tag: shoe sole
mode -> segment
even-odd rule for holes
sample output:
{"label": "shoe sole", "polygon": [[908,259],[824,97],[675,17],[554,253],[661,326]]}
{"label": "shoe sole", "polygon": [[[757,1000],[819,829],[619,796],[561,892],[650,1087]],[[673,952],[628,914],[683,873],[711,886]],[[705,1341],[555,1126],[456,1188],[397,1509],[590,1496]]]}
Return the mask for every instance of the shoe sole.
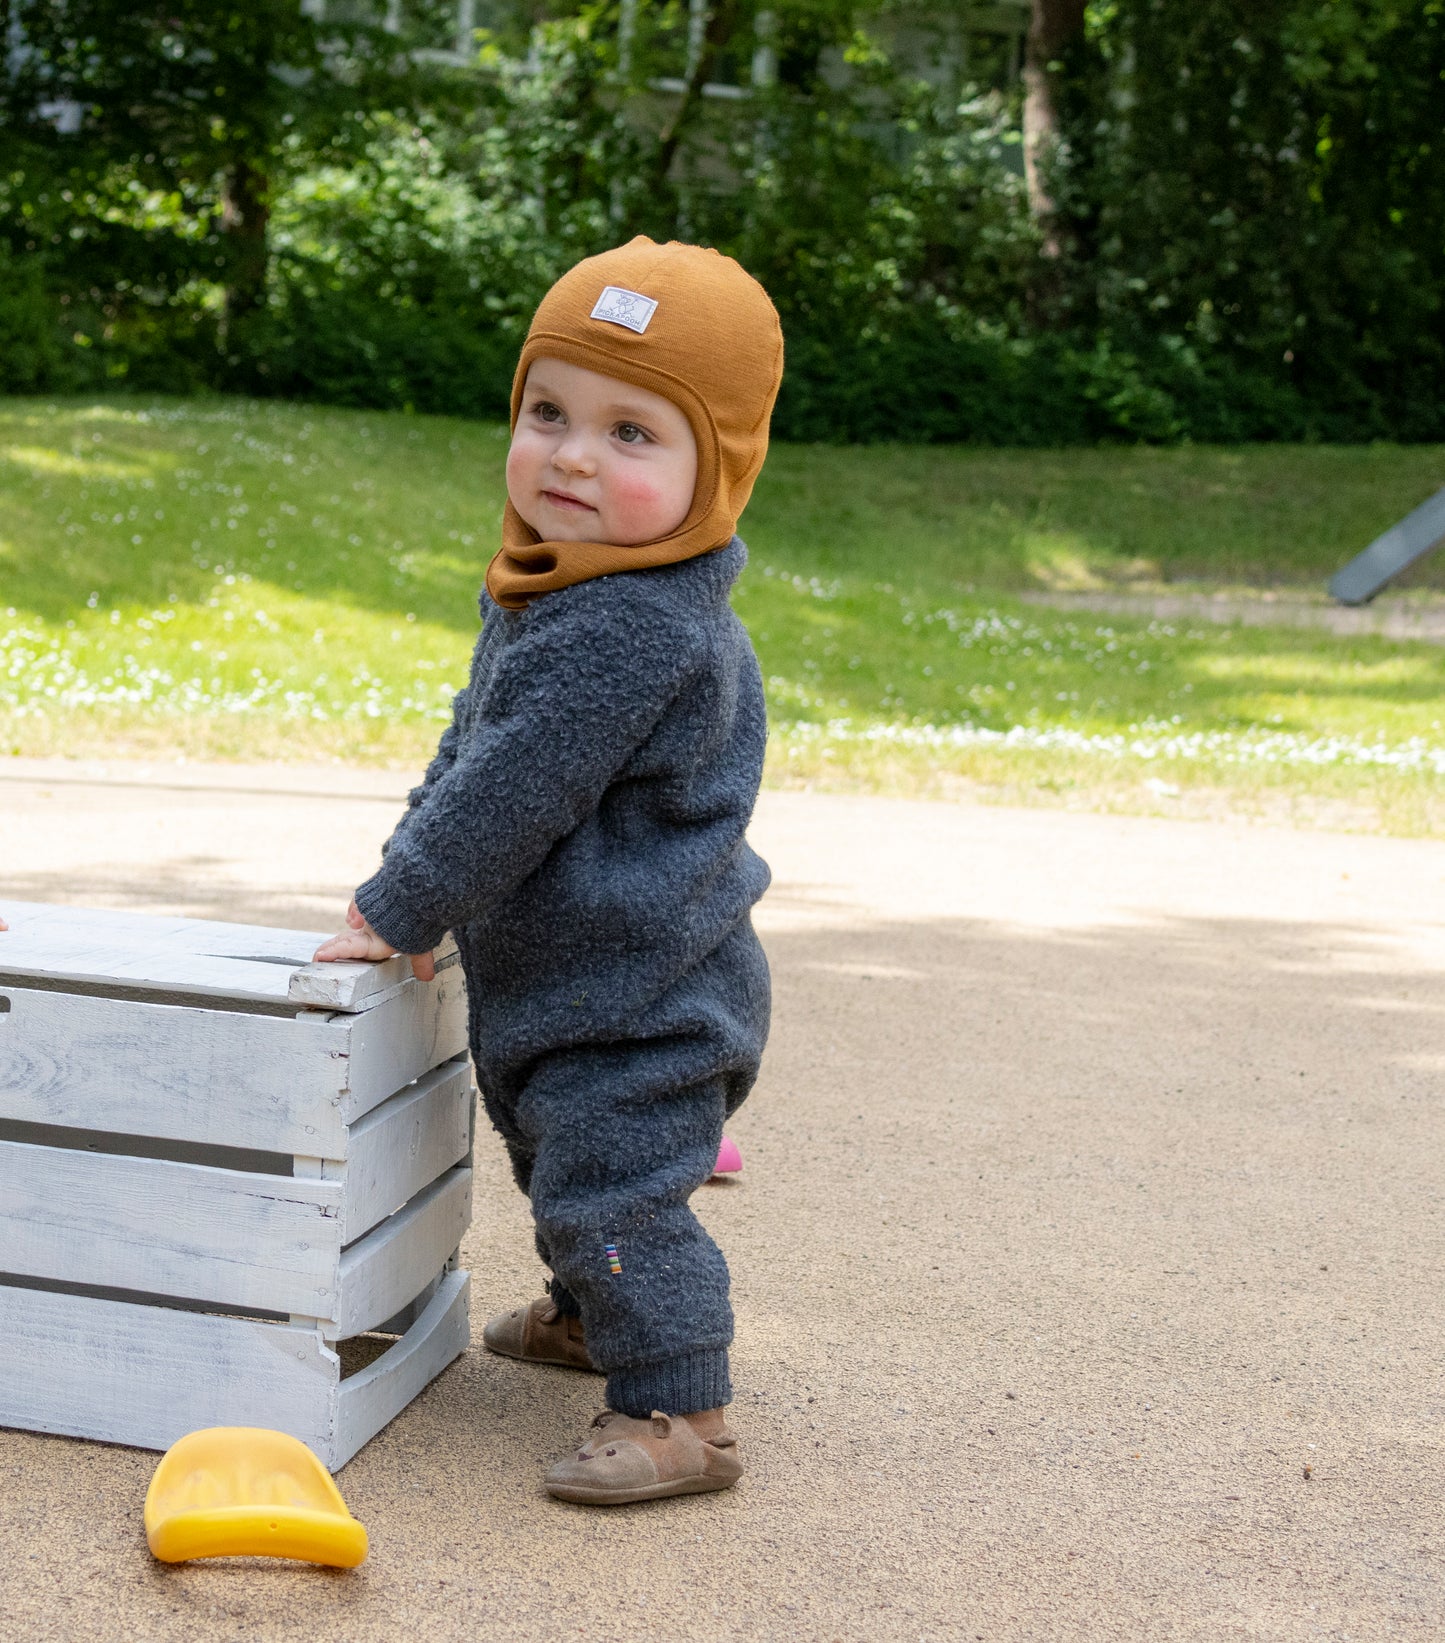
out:
{"label": "shoe sole", "polygon": [[720,1491],[734,1486],[739,1481],[739,1477],[725,1479],[695,1477],[618,1490],[593,1489],[577,1486],[545,1484],[547,1491],[554,1498],[570,1503],[598,1506],[622,1505],[669,1497]]}

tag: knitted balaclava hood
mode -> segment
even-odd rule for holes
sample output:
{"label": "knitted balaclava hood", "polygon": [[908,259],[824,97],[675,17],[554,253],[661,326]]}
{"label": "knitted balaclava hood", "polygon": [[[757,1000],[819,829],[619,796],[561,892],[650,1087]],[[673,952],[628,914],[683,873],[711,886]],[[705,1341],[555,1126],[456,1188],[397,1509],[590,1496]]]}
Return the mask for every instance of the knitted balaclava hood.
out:
{"label": "knitted balaclava hood", "polygon": [[487,568],[487,591],[500,606],[518,610],[538,595],[607,574],[676,563],[721,547],[731,539],[767,452],[769,419],[782,376],[782,337],[778,315],[764,290],[738,263],[714,250],[675,242],[660,245],[641,235],[624,246],[580,262],[554,285],[539,306],[522,349],[512,387],[511,422],[515,431],[529,367],[541,357],[558,359],[661,394],[684,411],[697,441],[698,471],[692,507],[678,529],[655,542],[633,545],[541,540],[508,501],[503,522],[503,547]]}

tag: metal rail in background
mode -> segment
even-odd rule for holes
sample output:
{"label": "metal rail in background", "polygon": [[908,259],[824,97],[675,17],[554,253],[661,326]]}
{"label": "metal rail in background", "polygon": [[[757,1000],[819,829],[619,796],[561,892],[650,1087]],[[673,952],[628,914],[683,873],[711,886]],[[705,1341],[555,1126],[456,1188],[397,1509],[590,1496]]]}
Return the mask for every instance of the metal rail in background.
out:
{"label": "metal rail in background", "polygon": [[1380,535],[1331,579],[1328,590],[1331,596],[1345,605],[1361,605],[1373,599],[1391,579],[1427,555],[1445,539],[1445,487]]}

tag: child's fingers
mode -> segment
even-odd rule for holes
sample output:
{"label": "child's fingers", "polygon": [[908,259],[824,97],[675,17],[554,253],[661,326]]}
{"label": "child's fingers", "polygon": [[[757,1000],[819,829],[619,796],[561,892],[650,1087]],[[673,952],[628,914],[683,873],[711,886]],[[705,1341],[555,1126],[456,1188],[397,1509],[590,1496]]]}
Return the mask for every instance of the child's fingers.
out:
{"label": "child's fingers", "polygon": [[432,981],[436,975],[434,953],[428,952],[423,954],[411,955],[411,961],[415,977],[422,981]]}
{"label": "child's fingers", "polygon": [[313,955],[313,961],[364,960],[370,956],[370,943],[363,933],[342,932],[323,943]]}
{"label": "child's fingers", "polygon": [[346,916],[346,922],[352,929],[360,930],[365,927],[366,921],[353,898],[349,905]]}

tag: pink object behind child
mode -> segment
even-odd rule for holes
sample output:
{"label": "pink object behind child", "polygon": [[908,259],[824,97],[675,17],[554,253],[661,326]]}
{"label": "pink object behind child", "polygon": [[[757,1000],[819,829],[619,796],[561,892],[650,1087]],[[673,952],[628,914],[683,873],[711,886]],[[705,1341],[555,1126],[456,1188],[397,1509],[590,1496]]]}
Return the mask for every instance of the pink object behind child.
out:
{"label": "pink object behind child", "polygon": [[743,1167],[740,1152],[735,1142],[724,1134],[713,1173],[717,1175],[739,1173]]}

